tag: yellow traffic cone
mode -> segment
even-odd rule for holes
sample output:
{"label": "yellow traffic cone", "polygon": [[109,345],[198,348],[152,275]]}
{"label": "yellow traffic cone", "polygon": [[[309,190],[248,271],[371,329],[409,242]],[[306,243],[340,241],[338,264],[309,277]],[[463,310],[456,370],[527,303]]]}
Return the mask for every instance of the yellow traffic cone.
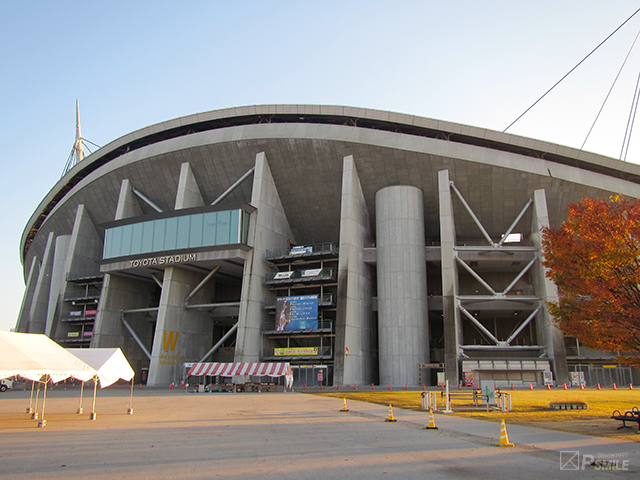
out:
{"label": "yellow traffic cone", "polygon": [[388,416],[386,420],[388,422],[396,422],[396,421],[393,414],[392,407],[393,406],[389,405],[389,411]]}
{"label": "yellow traffic cone", "polygon": [[347,412],[349,411],[347,407],[347,405],[346,398],[343,398],[343,406],[341,410],[339,411]]}
{"label": "yellow traffic cone", "polygon": [[427,425],[426,429],[438,429],[438,427],[436,426],[432,409],[430,409],[430,413],[428,427]]}
{"label": "yellow traffic cone", "polygon": [[501,424],[500,441],[498,445],[498,446],[503,447],[512,447],[516,446],[514,444],[509,442],[509,440],[506,428],[506,424],[504,419],[502,419]]}

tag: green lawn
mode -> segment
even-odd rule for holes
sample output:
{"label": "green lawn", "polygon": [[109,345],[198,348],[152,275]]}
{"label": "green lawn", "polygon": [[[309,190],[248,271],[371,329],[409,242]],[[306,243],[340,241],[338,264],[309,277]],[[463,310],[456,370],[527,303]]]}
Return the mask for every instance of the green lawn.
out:
{"label": "green lawn", "polygon": [[[509,423],[534,426],[593,435],[615,436],[628,441],[640,441],[640,435],[635,434],[637,425],[632,429],[616,430],[620,423],[609,418],[615,409],[624,412],[635,406],[640,408],[640,390],[628,390],[564,389],[538,390],[503,390],[511,395],[513,412],[504,412],[480,410],[474,411],[456,411],[471,402],[452,402],[453,415],[497,421],[503,418]],[[421,391],[394,391],[378,390],[376,391],[349,391],[315,392],[320,395],[331,397],[351,399],[402,408],[417,410],[421,410]],[[554,402],[582,402],[587,404],[589,410],[551,410],[548,405]],[[443,409],[443,400],[438,389],[437,394],[439,408]]]}

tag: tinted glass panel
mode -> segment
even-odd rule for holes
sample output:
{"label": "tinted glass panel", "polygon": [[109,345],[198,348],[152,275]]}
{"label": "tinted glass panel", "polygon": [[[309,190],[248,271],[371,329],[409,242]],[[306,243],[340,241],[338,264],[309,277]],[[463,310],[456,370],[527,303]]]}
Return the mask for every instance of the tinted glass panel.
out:
{"label": "tinted glass panel", "polygon": [[[249,216],[240,210],[212,212],[162,219],[115,227],[105,231],[105,241],[103,251],[103,259],[180,249],[197,248],[197,247],[246,243]],[[240,223],[242,228],[238,239]]]}
{"label": "tinted glass panel", "polygon": [[132,238],[130,254],[138,254],[142,252],[142,239],[143,233],[144,223],[133,224],[132,234]]}
{"label": "tinted glass panel", "polygon": [[209,246],[214,245],[215,239],[217,216],[216,212],[209,212],[204,215],[203,234],[203,246]]}
{"label": "tinted glass panel", "polygon": [[165,225],[165,233],[164,250],[169,250],[176,249],[177,242],[178,220],[176,217],[172,218],[164,219]]}
{"label": "tinted glass panel", "polygon": [[154,224],[154,228],[153,247],[152,251],[160,251],[164,250],[164,245],[165,229],[166,231],[165,224],[165,220],[157,220],[152,222]]}
{"label": "tinted glass panel", "polygon": [[197,215],[193,215],[191,218],[189,242],[191,247],[200,247],[203,243],[202,239],[203,233],[203,228],[204,214],[199,214]]}
{"label": "tinted glass panel", "polygon": [[154,230],[155,222],[146,222],[142,223],[143,227],[143,233],[142,246],[141,253],[146,253],[154,251],[153,250]]}
{"label": "tinted glass panel", "polygon": [[185,216],[177,218],[177,239],[176,248],[179,249],[189,248],[191,246],[189,241],[190,231],[190,226],[191,216]]}
{"label": "tinted glass panel", "polygon": [[215,244],[217,245],[228,244],[229,242],[230,212],[226,211],[227,212],[218,212],[216,226],[216,237]]}

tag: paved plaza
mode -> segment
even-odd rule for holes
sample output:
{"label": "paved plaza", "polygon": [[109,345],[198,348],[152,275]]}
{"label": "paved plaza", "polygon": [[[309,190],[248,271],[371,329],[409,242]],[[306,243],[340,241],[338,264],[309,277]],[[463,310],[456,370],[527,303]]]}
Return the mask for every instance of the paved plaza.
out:
{"label": "paved plaza", "polygon": [[[53,389],[47,398],[45,414],[47,426],[43,428],[25,412],[29,404],[29,391],[10,391],[0,394],[0,476],[3,480],[16,479],[204,479],[208,478],[305,479],[426,479],[517,478],[521,480],[548,478],[637,478],[640,471],[640,443],[629,443],[533,428],[508,425],[509,440],[517,445],[512,448],[496,447],[500,437],[500,417],[491,422],[436,415],[437,430],[427,430],[429,413],[394,409],[395,423],[386,422],[388,407],[348,400],[348,412],[341,412],[342,400],[299,393],[241,393],[190,394],[180,390],[135,388],[134,415],[127,415],[129,392],[121,388],[97,392],[96,420],[90,421],[91,389],[85,389],[82,416],[75,413],[79,405],[79,390]],[[617,471],[605,471],[590,464],[592,460],[616,460]]]}

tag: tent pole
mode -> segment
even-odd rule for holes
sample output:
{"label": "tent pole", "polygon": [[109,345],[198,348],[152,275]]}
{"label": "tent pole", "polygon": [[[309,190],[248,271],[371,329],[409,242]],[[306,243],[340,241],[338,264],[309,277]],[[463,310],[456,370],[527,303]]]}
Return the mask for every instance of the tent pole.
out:
{"label": "tent pole", "polygon": [[96,376],[93,378],[94,384],[94,390],[93,399],[92,412],[90,415],[90,420],[95,420],[96,418],[95,408],[96,400],[97,380]]}
{"label": "tent pole", "polygon": [[46,427],[45,412],[46,397],[48,381],[49,381],[49,377],[47,374],[45,377],[44,388],[41,418],[38,423],[38,427],[42,428]]}
{"label": "tent pole", "polygon": [[132,377],[130,382],[131,384],[130,400],[130,404],[129,408],[127,412],[130,415],[132,415],[134,411],[133,408],[132,401],[133,403],[134,380],[134,377]]}
{"label": "tent pole", "polygon": [[77,414],[82,414],[83,412],[83,405],[82,407],[83,401],[83,391],[85,382],[83,380],[81,383],[81,389],[80,402],[79,407],[77,411]]}
{"label": "tent pole", "polygon": [[38,381],[38,385],[36,391],[36,395],[34,408],[31,417],[33,419],[38,419],[38,414],[37,410],[38,406],[38,401],[40,389],[40,381]]}
{"label": "tent pole", "polygon": [[29,414],[33,413],[33,396],[35,381],[32,380],[32,385],[30,399],[29,406],[26,411],[27,414]]}

